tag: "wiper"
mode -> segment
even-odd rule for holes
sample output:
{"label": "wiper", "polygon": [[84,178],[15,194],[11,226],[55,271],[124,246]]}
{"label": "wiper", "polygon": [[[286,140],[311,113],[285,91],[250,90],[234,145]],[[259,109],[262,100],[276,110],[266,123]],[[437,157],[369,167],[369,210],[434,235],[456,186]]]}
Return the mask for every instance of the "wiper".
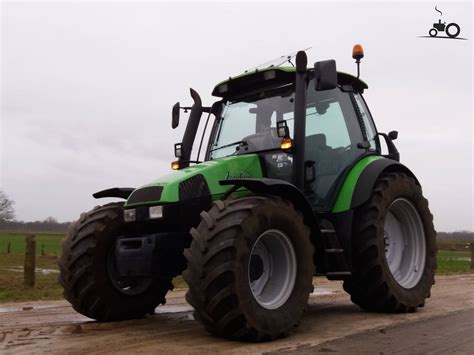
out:
{"label": "wiper", "polygon": [[238,141],[221,146],[210,150],[211,152],[225,148],[238,144],[243,146],[247,146],[249,144],[245,141],[241,140],[242,141]]}

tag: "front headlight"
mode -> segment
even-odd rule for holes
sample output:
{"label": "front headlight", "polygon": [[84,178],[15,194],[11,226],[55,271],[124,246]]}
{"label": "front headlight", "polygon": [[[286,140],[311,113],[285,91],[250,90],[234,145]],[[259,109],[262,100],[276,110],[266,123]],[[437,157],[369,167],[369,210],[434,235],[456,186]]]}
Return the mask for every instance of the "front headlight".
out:
{"label": "front headlight", "polygon": [[124,218],[125,222],[134,222],[136,219],[136,210],[134,209],[128,209],[124,211]]}
{"label": "front headlight", "polygon": [[162,206],[153,206],[149,208],[149,218],[152,219],[159,219],[163,217],[163,210]]}

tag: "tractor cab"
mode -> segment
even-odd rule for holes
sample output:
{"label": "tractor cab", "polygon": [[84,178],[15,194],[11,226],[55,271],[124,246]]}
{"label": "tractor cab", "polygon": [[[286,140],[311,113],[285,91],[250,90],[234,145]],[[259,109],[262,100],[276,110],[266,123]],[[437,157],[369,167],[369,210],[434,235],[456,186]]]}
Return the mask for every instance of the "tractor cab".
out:
{"label": "tractor cab", "polygon": [[[335,60],[316,62],[313,68],[308,69],[300,76],[299,93],[297,89],[298,68],[289,66],[269,67],[245,73],[217,84],[211,94],[222,99],[211,107],[203,109],[199,98],[196,105],[184,109],[191,109],[191,113],[183,142],[177,144],[179,160],[172,165],[175,169],[187,168],[190,162],[200,163],[199,156],[191,161],[192,129],[197,132],[199,111],[212,113],[215,117],[209,136],[203,161],[214,161],[226,157],[254,154],[258,155],[266,178],[282,180],[296,185],[303,191],[315,211],[331,211],[345,177],[349,171],[362,157],[381,153],[380,143],[375,125],[362,95],[368,85],[357,77],[336,71]],[[356,48],[355,58],[361,59],[361,48]],[[175,105],[173,118],[176,122],[176,108],[179,104]],[[294,114],[299,109],[300,117]],[[199,96],[193,91],[193,98]],[[297,134],[294,127],[299,127]],[[297,99],[303,103],[296,104]]]}

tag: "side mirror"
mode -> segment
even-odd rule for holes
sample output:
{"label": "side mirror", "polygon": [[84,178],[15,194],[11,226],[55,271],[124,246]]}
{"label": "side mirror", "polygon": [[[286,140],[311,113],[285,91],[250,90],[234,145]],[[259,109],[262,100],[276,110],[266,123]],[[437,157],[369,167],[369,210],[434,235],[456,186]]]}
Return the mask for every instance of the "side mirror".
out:
{"label": "side mirror", "polygon": [[326,60],[324,61],[319,61],[314,64],[315,78],[315,89],[318,91],[329,90],[337,88],[337,75],[336,64],[335,60]]}
{"label": "side mirror", "polygon": [[277,121],[277,134],[279,138],[289,138],[289,128],[288,128],[286,120],[281,120],[283,121]]}
{"label": "side mirror", "polygon": [[179,124],[180,112],[180,103],[178,102],[173,106],[172,111],[172,127],[173,129],[177,128]]}
{"label": "side mirror", "polygon": [[388,133],[388,137],[392,140],[396,140],[398,137],[398,131],[391,131]]}

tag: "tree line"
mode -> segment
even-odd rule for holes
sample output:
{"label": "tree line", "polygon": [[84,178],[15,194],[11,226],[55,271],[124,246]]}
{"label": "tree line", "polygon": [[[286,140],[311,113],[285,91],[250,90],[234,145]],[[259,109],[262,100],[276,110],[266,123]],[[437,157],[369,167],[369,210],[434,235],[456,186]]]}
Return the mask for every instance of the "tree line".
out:
{"label": "tree line", "polygon": [[[72,222],[58,222],[55,218],[51,217],[46,218],[44,221],[35,221],[31,222],[19,221],[15,220],[14,202],[8,198],[8,197],[0,188],[0,230],[9,231],[47,232],[66,232]],[[474,241],[474,232],[468,231],[457,231],[453,232],[437,232],[437,239],[442,240],[461,240]]]}

